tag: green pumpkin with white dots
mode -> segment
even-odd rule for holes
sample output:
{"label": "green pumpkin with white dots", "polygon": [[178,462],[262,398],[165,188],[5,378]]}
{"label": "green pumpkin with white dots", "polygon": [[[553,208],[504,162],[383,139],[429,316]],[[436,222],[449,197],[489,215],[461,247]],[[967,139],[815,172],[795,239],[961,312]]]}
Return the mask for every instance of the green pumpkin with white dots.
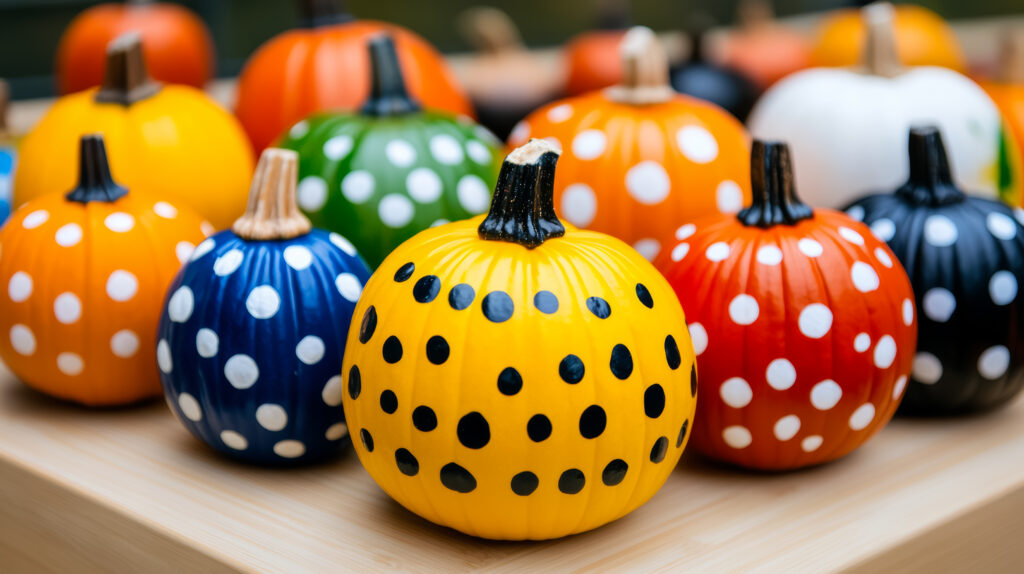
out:
{"label": "green pumpkin with white dots", "polygon": [[428,227],[477,215],[487,211],[501,158],[500,143],[488,130],[463,117],[457,118],[441,112],[422,110],[407,94],[391,37],[381,36],[369,41],[373,78],[372,93],[359,113],[321,113],[310,117],[293,126],[278,145],[300,153],[298,203],[316,226],[345,234],[374,269],[397,245]]}

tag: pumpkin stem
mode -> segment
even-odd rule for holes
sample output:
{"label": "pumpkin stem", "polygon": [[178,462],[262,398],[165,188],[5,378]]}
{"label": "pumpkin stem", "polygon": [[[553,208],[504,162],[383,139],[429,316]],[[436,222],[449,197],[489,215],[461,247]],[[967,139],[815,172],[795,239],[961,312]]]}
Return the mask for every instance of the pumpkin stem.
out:
{"label": "pumpkin stem", "polygon": [[738,213],[737,218],[743,225],[769,228],[778,225],[794,225],[803,220],[813,218],[814,214],[812,209],[801,201],[796,193],[789,148],[786,143],[755,140],[752,147],[751,164],[752,204]]}
{"label": "pumpkin stem", "polygon": [[964,193],[955,185],[940,131],[935,126],[923,126],[910,129],[908,146],[910,171],[909,180],[895,192],[899,196],[916,204],[936,206],[960,202],[965,198]]}
{"label": "pumpkin stem", "polygon": [[129,193],[127,189],[119,185],[113,180],[110,170],[102,134],[87,134],[80,138],[79,176],[78,185],[65,196],[67,200],[82,203],[97,201],[112,203]]}
{"label": "pumpkin stem", "polygon": [[104,82],[94,98],[97,103],[115,103],[127,106],[153,96],[159,91],[161,86],[150,78],[144,60],[140,33],[136,31],[123,34],[111,41],[107,46]]}
{"label": "pumpkin stem", "polygon": [[546,239],[564,236],[565,228],[554,212],[553,189],[556,163],[560,152],[549,141],[532,139],[527,143],[511,152],[503,162],[488,215],[477,229],[481,239],[517,243],[529,249],[540,246]]}
{"label": "pumpkin stem", "polygon": [[866,34],[862,55],[862,67],[870,74],[889,78],[897,76],[902,72],[902,66],[898,54],[894,27],[895,11],[891,3],[885,2],[877,2],[860,9],[865,26]]}
{"label": "pumpkin stem", "polygon": [[268,147],[261,155],[253,177],[246,212],[233,225],[232,229],[235,234],[246,240],[284,240],[307,234],[312,228],[310,221],[299,210],[296,199],[298,160],[298,154],[294,151]]}
{"label": "pumpkin stem", "polygon": [[371,64],[371,92],[360,113],[371,116],[393,116],[411,113],[421,110],[420,105],[410,97],[406,88],[401,67],[392,37],[384,33],[371,38],[368,42]]}
{"label": "pumpkin stem", "polygon": [[620,46],[623,69],[623,79],[621,83],[606,90],[608,98],[617,102],[636,105],[659,103],[672,99],[676,94],[669,85],[668,60],[664,49],[654,32],[646,27],[638,26],[630,29],[626,34]]}
{"label": "pumpkin stem", "polygon": [[519,30],[508,14],[497,8],[482,6],[466,9],[459,17],[459,26],[462,34],[477,52],[491,54],[501,54],[522,51],[524,47]]}
{"label": "pumpkin stem", "polygon": [[307,28],[314,28],[335,25],[348,22],[353,19],[345,6],[345,2],[341,0],[303,0],[300,4],[301,14],[300,25]]}
{"label": "pumpkin stem", "polygon": [[1024,83],[1024,31],[1018,30],[1012,30],[1005,33],[1002,44],[999,62],[998,78],[1001,83],[1019,85]]}
{"label": "pumpkin stem", "polygon": [[748,31],[756,29],[768,27],[774,24],[775,15],[773,6],[771,0],[741,0],[738,5],[737,10],[737,18],[740,28]]}

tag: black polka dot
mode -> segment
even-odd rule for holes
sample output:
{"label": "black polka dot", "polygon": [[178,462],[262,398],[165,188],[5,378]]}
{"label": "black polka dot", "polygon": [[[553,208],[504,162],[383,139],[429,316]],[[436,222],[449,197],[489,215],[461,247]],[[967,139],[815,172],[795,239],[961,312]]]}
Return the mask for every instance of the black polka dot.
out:
{"label": "black polka dot", "polygon": [[609,305],[606,300],[600,297],[589,297],[586,303],[588,308],[593,314],[599,318],[604,319],[610,316],[611,310]]}
{"label": "black polka dot", "polygon": [[691,375],[690,379],[691,395],[692,397],[696,397],[698,387],[697,380],[696,365],[696,361],[691,368]]}
{"label": "black polka dot", "polygon": [[633,362],[631,354],[628,348],[622,344],[616,344],[611,353],[610,366],[612,372],[615,377],[621,380],[628,379],[633,370]]}
{"label": "black polka dot", "polygon": [[443,466],[440,471],[440,479],[443,485],[451,490],[462,493],[468,493],[474,490],[477,485],[476,480],[468,470],[461,466],[453,462]]}
{"label": "black polka dot", "polygon": [[559,368],[560,377],[567,383],[572,384],[576,384],[581,381],[585,373],[585,366],[581,359],[575,355],[571,354],[565,357],[560,363]]}
{"label": "black polka dot", "polygon": [[605,485],[610,486],[614,486],[620,484],[625,478],[628,469],[628,465],[623,459],[614,459],[607,464],[602,473],[602,480]]}
{"label": "black polka dot", "polygon": [[636,288],[636,294],[638,299],[642,304],[648,308],[653,308],[654,303],[650,293],[646,286],[641,283],[637,283]]}
{"label": "black polka dot", "polygon": [[501,323],[508,320],[512,315],[514,311],[514,304],[510,296],[504,292],[496,291],[487,294],[483,299],[482,304],[482,309],[485,316],[491,321],[497,323]]}
{"label": "black polka dot", "polygon": [[499,374],[497,383],[499,391],[503,394],[509,396],[516,395],[522,389],[523,381],[519,372],[514,367],[507,367]]}
{"label": "black polka dot", "polygon": [[539,480],[536,474],[529,471],[525,471],[517,474],[511,479],[511,488],[514,493],[520,496],[527,496],[535,491],[539,484]]}
{"label": "black polka dot", "polygon": [[435,412],[429,406],[422,405],[415,408],[412,414],[412,418],[415,428],[423,432],[428,432],[434,430],[437,426],[437,418]]}
{"label": "black polka dot", "polygon": [[404,448],[398,448],[395,453],[395,458],[397,466],[402,473],[408,476],[414,476],[418,474],[419,468],[418,460],[415,457],[411,452]]}
{"label": "black polka dot", "polygon": [[348,392],[352,400],[357,399],[361,392],[361,374],[356,364],[351,366],[348,378]]}
{"label": "black polka dot", "polygon": [[681,356],[676,341],[672,335],[667,335],[664,344],[665,354],[668,365],[672,370],[678,369],[681,363]]}
{"label": "black polka dot", "polygon": [[546,290],[543,290],[536,293],[534,300],[535,307],[544,314],[553,314],[558,310],[559,306],[558,297],[551,292]]}
{"label": "black polka dot", "polygon": [[592,439],[601,435],[605,431],[607,421],[604,409],[598,405],[591,405],[584,410],[579,419],[579,429],[582,436],[587,439]]}
{"label": "black polka dot", "polygon": [[379,402],[383,411],[388,414],[392,414],[397,410],[398,402],[396,394],[390,390],[386,390],[381,393]]}
{"label": "black polka dot", "polygon": [[469,307],[472,303],[475,297],[475,290],[468,284],[463,283],[455,286],[451,289],[448,296],[448,300],[451,307],[456,310],[463,310]]}
{"label": "black polka dot", "polygon": [[542,414],[537,414],[529,419],[527,426],[527,432],[530,439],[535,442],[541,442],[549,438],[552,432],[552,425],[548,417]]}
{"label": "black polka dot", "polygon": [[461,443],[468,448],[477,449],[484,447],[490,441],[490,432],[488,423],[481,413],[474,411],[462,417],[459,421],[457,427],[457,435]]}
{"label": "black polka dot", "polygon": [[687,418],[682,425],[677,438],[676,446],[677,448],[681,447],[683,443],[687,433],[689,422]]}
{"label": "black polka dot", "polygon": [[650,460],[655,463],[660,463],[665,457],[668,446],[668,437],[662,436],[655,441],[650,454]]}
{"label": "black polka dot", "polygon": [[397,363],[403,357],[403,350],[401,342],[396,336],[392,335],[385,340],[382,350],[384,360],[388,363],[391,364]]}
{"label": "black polka dot", "polygon": [[377,315],[374,306],[371,305],[364,313],[359,332],[359,341],[364,344],[370,340],[375,331],[377,324]]}
{"label": "black polka dot", "polygon": [[426,352],[428,360],[435,365],[439,365],[444,363],[448,359],[450,352],[449,346],[446,340],[441,336],[437,335],[430,338],[426,345]]}
{"label": "black polka dot", "polygon": [[396,272],[393,279],[397,282],[403,282],[409,279],[415,270],[415,266],[413,262],[408,262],[401,266]]}
{"label": "black polka dot", "polygon": [[433,301],[440,291],[441,285],[440,279],[434,275],[426,275],[418,280],[414,286],[413,293],[415,300],[421,303],[427,303]]}
{"label": "black polka dot", "polygon": [[657,419],[662,413],[665,406],[665,392],[660,384],[655,383],[651,385],[645,390],[644,397],[644,410],[647,417]]}
{"label": "black polka dot", "polygon": [[578,469],[568,469],[561,474],[558,483],[559,490],[564,493],[569,494],[575,494],[580,492],[583,488],[585,484],[585,477],[582,471]]}
{"label": "black polka dot", "polygon": [[369,431],[364,428],[360,430],[360,435],[361,441],[364,446],[368,452],[373,452],[374,448],[374,442],[372,436]]}

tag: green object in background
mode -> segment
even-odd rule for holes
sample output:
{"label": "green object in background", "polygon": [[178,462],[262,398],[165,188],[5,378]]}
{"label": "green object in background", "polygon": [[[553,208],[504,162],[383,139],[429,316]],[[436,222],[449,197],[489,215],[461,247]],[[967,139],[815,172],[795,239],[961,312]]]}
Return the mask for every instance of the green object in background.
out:
{"label": "green object in background", "polygon": [[372,93],[359,114],[317,114],[294,125],[277,145],[300,153],[298,202],[315,226],[337,232],[348,238],[373,269],[397,246],[420,231],[434,225],[475,216],[488,210],[503,153],[498,139],[468,118],[458,118],[439,112],[424,111],[407,95],[391,37],[381,36],[370,41],[373,80]]}

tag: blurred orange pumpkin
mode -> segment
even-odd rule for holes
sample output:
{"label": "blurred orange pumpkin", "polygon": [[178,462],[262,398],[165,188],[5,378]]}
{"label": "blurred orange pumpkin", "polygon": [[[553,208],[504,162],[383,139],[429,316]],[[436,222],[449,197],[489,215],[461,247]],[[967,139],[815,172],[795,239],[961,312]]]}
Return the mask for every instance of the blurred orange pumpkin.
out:
{"label": "blurred orange pumpkin", "polygon": [[743,0],[740,4],[738,18],[741,26],[727,38],[722,55],[722,64],[735,68],[756,81],[763,90],[784,77],[809,66],[811,48],[810,41],[803,35],[775,23],[771,0]]}
{"label": "blurred orange pumpkin", "polygon": [[565,91],[567,95],[578,95],[614,85],[622,79],[621,61],[618,55],[619,46],[625,36],[626,30],[603,30],[583,33],[572,38],[565,48],[565,57],[568,69],[568,77]]}

